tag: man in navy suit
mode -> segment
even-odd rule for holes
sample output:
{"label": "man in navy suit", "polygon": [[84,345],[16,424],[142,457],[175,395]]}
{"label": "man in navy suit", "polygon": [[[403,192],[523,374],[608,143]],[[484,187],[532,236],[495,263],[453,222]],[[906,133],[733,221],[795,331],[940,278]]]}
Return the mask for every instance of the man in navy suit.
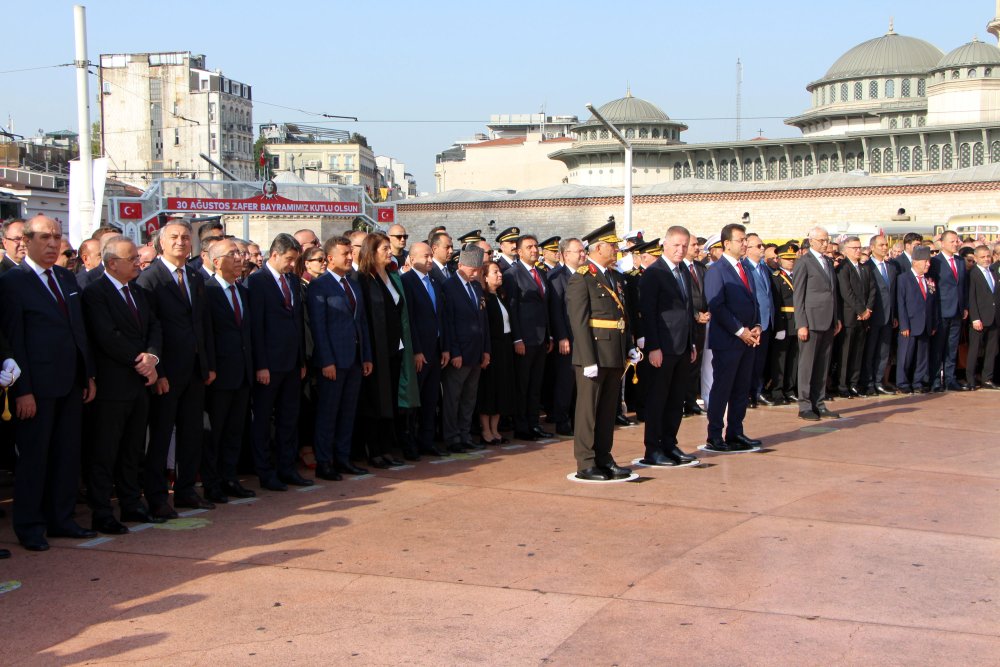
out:
{"label": "man in navy suit", "polygon": [[[744,225],[733,223],[722,228],[723,256],[706,271],[705,292],[712,323],[709,329],[708,347],[712,350],[713,381],[708,404],[708,434],[706,450],[718,452],[737,452],[750,450],[761,445],[761,441],[747,437],[743,430],[743,422],[749,401],[755,348],[760,342],[761,332],[759,309],[750,279],[741,260],[747,245]],[[724,439],[723,426],[728,407],[728,422]]]}
{"label": "man in navy suit", "polygon": [[991,255],[989,247],[981,244],[974,251],[976,266],[970,271],[969,280],[969,347],[966,374],[967,386],[976,387],[975,376],[979,353],[985,340],[985,352],[981,375],[982,387],[989,389],[997,389],[998,385],[994,383],[994,371],[1000,335],[1000,318],[997,314],[1000,303],[1000,290],[996,287],[1000,281],[990,265]]}
{"label": "man in navy suit", "polygon": [[897,266],[897,275],[901,275],[911,270],[911,261],[913,249],[922,243],[924,237],[920,234],[915,232],[907,232],[903,238],[903,252],[891,261]]}
{"label": "man in navy suit", "polygon": [[93,400],[96,392],[95,375],[77,283],[69,271],[55,265],[62,237],[60,224],[39,214],[23,224],[26,253],[22,263],[3,274],[0,285],[4,307],[0,311],[1,322],[15,359],[20,362],[23,374],[10,390],[15,402],[14,411],[17,451],[13,512],[13,528],[21,544],[31,551],[47,551],[46,531],[49,537],[89,538],[97,534],[79,526],[73,518],[80,467],[80,442],[82,404]]}
{"label": "man in navy suit", "polygon": [[757,233],[751,233],[746,236],[747,244],[746,256],[743,260],[744,268],[752,285],[757,300],[760,322],[762,330],[759,343],[754,349],[754,362],[751,374],[750,407],[756,408],[758,404],[774,405],[763,393],[765,374],[768,370],[767,362],[769,357],[770,341],[774,334],[774,307],[770,273],[764,259],[764,243]]}
{"label": "man in navy suit", "polygon": [[928,363],[930,346],[939,322],[938,289],[934,281],[926,275],[931,261],[928,247],[917,245],[913,250],[911,257],[911,269],[897,278],[897,310],[899,322],[899,336],[897,354],[897,389],[903,393],[926,392],[928,388],[929,367]]}
{"label": "man in navy suit", "polygon": [[564,262],[548,273],[549,295],[549,319],[555,351],[551,358],[554,362],[553,381],[553,419],[558,434],[568,436],[574,435],[572,419],[574,402],[575,378],[572,362],[573,334],[569,319],[566,301],[566,290],[569,279],[586,260],[586,251],[581,241],[576,238],[566,238],[559,241],[559,249]]}
{"label": "man in navy suit", "polygon": [[445,329],[450,348],[450,362],[442,374],[443,386],[442,421],[444,442],[452,453],[460,453],[474,449],[469,436],[471,421],[476,402],[480,372],[489,365],[491,349],[484,294],[478,280],[483,260],[483,250],[476,245],[461,251],[456,272],[445,284],[443,290],[445,302]]}
{"label": "man in navy suit", "polygon": [[644,252],[659,258],[643,271],[639,283],[639,307],[643,323],[644,347],[650,367],[651,377],[645,409],[645,455],[642,461],[645,465],[674,466],[695,461],[695,457],[685,454],[678,446],[677,433],[681,424],[691,365],[698,355],[694,337],[695,318],[690,274],[684,262],[690,235],[686,227],[669,227],[662,249],[658,243]]}
{"label": "man in navy suit", "polygon": [[[103,273],[83,290],[84,313],[96,363],[96,382],[102,389],[92,405],[93,441],[85,474],[94,530],[108,534],[123,534],[129,532],[123,522],[160,523],[166,519],[152,517],[141,500],[140,465],[145,448],[149,401],[147,388],[157,380],[156,367],[163,346],[160,326],[142,290],[133,282],[139,273],[138,249],[131,240],[120,234],[108,238],[102,257]],[[117,492],[122,522],[113,518],[112,493]]]}
{"label": "man in navy suit", "polygon": [[[251,391],[252,409],[251,438],[255,468],[262,488],[277,491],[288,490],[282,477],[290,479],[295,471],[298,448],[297,427],[299,416],[301,385],[305,372],[304,307],[297,288],[298,280],[293,271],[302,247],[293,235],[282,233],[273,238],[263,269],[247,277],[250,318],[252,325],[252,349],[255,380]],[[272,445],[272,417],[274,425]]]}
{"label": "man in navy suit", "polygon": [[[412,245],[409,252],[411,270],[401,275],[409,315],[411,338],[420,396],[420,408],[411,412],[414,423],[409,432],[416,434],[416,443],[419,453],[442,456],[447,454],[434,445],[435,416],[439,400],[441,371],[450,361],[450,356],[444,323],[444,297],[441,285],[431,274],[435,268],[430,245],[419,242]],[[403,452],[409,458],[418,458],[418,452]]]}
{"label": "man in navy suit", "polygon": [[940,253],[932,258],[927,275],[936,283],[939,313],[939,324],[932,342],[930,360],[930,374],[933,391],[955,390],[960,391],[972,388],[958,382],[956,375],[956,367],[960,330],[968,316],[967,293],[968,289],[967,270],[964,261],[956,255],[962,242],[956,232],[949,230],[940,235]]}
{"label": "man in navy suit", "polygon": [[145,292],[161,325],[163,336],[163,354],[157,367],[158,376],[150,406],[150,437],[144,467],[144,491],[153,516],[170,519],[178,516],[168,501],[167,459],[172,433],[176,432],[176,480],[174,484],[174,506],[209,509],[215,506],[197,495],[195,483],[201,460],[205,387],[215,379],[214,347],[212,343],[211,320],[207,311],[204,282],[196,270],[186,264],[191,251],[191,226],[183,220],[171,219],[161,230],[157,240],[159,256],[137,279],[137,283]]}
{"label": "man in navy suit", "polygon": [[867,395],[891,394],[890,390],[883,386],[893,332],[896,325],[896,281],[898,273],[897,265],[887,258],[889,250],[888,239],[883,235],[876,235],[870,241],[870,260],[860,266],[869,273],[869,280],[875,287],[875,297],[870,320],[870,328],[865,343],[861,368],[860,383],[861,391]]}
{"label": "man in navy suit", "polygon": [[546,356],[552,345],[549,335],[547,293],[542,276],[535,266],[539,256],[538,239],[532,235],[523,235],[517,239],[516,248],[518,259],[503,275],[503,287],[508,300],[511,330],[514,347],[514,368],[516,388],[514,426],[514,437],[523,440],[534,440],[552,437],[553,434],[541,428],[539,421],[542,382]]}
{"label": "man in navy suit", "polygon": [[372,373],[372,356],[364,304],[359,285],[347,275],[352,267],[353,254],[350,240],[342,235],[327,240],[323,247],[327,257],[327,273],[309,282],[306,296],[309,321],[314,343],[313,363],[320,372],[316,410],[315,447],[317,463],[316,475],[322,479],[337,480],[344,474],[366,474],[367,470],[352,464],[350,460],[351,444],[362,376]]}

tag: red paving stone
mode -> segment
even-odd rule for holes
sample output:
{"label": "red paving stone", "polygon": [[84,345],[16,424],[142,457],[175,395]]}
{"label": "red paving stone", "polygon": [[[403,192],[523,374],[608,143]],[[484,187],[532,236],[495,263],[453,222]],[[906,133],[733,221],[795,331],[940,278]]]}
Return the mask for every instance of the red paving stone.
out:
{"label": "red paving stone", "polygon": [[[585,486],[564,479],[574,466],[569,441],[488,452],[484,457],[383,472],[368,478],[329,483],[309,492],[263,493],[258,501],[196,515],[191,530],[148,529],[87,548],[56,538],[47,554],[29,554],[15,543],[8,518],[0,520],[0,541],[14,556],[0,563],[0,582],[18,580],[22,587],[0,595],[5,665],[136,663],[183,665],[410,664],[989,665],[1000,665],[1000,492],[999,395],[984,392],[835,402],[846,419],[814,425],[799,421],[792,407],[751,410],[746,432],[765,441],[764,453],[704,456],[704,467],[679,470],[638,468],[639,483]],[[623,465],[642,454],[642,426],[617,430],[615,456]],[[681,425],[682,448],[691,451],[704,439],[705,419],[691,417]]]}

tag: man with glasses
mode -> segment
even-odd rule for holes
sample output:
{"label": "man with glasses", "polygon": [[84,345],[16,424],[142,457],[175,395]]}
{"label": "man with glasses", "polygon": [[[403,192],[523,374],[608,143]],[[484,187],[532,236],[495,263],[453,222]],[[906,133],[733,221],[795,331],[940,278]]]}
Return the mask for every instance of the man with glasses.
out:
{"label": "man with glasses", "polygon": [[747,267],[749,276],[753,282],[755,298],[758,302],[761,333],[759,342],[754,351],[754,361],[751,376],[750,408],[755,408],[759,405],[773,406],[775,404],[762,392],[769,373],[768,363],[771,338],[774,333],[774,305],[770,275],[764,259],[765,247],[759,235],[754,232],[746,235],[747,247],[744,263]]}
{"label": "man with glasses", "polygon": [[390,254],[397,268],[402,268],[406,260],[407,254],[406,246],[408,239],[408,235],[404,227],[398,224],[393,224],[389,229],[387,233],[390,243]]}
{"label": "man with glasses", "polygon": [[72,247],[68,239],[64,237],[61,242],[59,255],[56,261],[56,265],[66,268],[72,272],[75,272],[77,253]]}
{"label": "man with glasses", "polygon": [[26,247],[24,239],[25,220],[17,218],[6,221],[3,225],[3,246],[5,254],[0,264],[0,275],[20,265],[26,255]]}
{"label": "man with glasses", "polygon": [[864,270],[860,263],[861,251],[861,242],[858,236],[849,236],[844,239],[843,250],[846,259],[837,270],[839,292],[840,316],[844,328],[838,363],[839,373],[838,391],[842,398],[852,399],[863,396],[859,388],[863,354],[876,298],[876,287],[869,272]]}
{"label": "man with glasses", "polygon": [[837,308],[837,296],[838,284],[832,261],[825,254],[830,238],[829,233],[825,228],[815,227],[808,233],[809,248],[797,262],[793,276],[794,308],[799,346],[798,391],[799,417],[814,422],[822,418],[840,418],[838,414],[826,408],[825,395],[834,339],[843,326]]}

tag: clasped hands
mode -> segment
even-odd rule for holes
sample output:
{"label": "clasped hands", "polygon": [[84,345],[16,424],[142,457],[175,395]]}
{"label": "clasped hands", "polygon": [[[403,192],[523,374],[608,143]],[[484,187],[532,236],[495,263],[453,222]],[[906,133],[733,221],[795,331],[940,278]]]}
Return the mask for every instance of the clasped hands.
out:
{"label": "clasped hands", "polygon": [[760,326],[756,326],[751,329],[744,328],[738,337],[747,345],[753,347],[759,346],[762,332]]}

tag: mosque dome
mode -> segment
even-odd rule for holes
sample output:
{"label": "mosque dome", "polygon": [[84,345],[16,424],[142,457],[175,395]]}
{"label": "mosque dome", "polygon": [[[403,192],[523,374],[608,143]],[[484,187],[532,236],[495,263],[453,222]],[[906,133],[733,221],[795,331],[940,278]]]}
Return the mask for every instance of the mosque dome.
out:
{"label": "mosque dome", "polygon": [[839,80],[902,75],[924,74],[930,71],[941,59],[943,55],[942,51],[930,43],[920,39],[897,34],[890,27],[889,32],[881,37],[869,40],[850,49],[834,62],[823,78],[810,84],[809,89],[817,85]]}
{"label": "mosque dome", "polygon": [[978,66],[984,65],[989,66],[995,66],[1000,65],[1000,49],[996,46],[973,39],[974,40],[953,50],[941,58],[933,69]]}
{"label": "mosque dome", "polygon": [[[616,127],[623,129],[627,138],[658,139],[662,136],[664,140],[679,138],[679,132],[687,129],[687,125],[673,120],[658,106],[648,101],[633,96],[629,89],[624,97],[605,103],[597,108],[597,112]],[[602,127],[601,122],[592,114],[588,120],[573,128],[582,137],[588,136],[587,131]]]}

